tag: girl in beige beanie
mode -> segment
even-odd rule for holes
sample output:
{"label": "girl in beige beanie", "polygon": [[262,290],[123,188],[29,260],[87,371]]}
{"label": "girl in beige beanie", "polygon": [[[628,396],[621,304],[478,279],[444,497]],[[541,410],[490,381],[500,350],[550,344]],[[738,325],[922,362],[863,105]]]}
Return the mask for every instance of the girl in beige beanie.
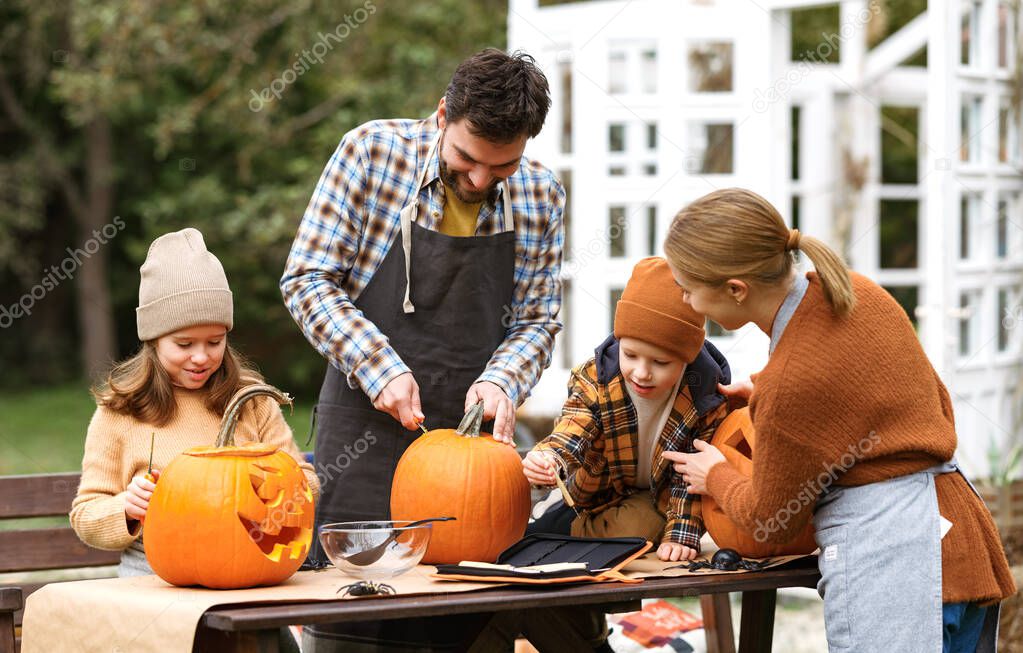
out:
{"label": "girl in beige beanie", "polygon": [[[153,242],[141,270],[137,326],[141,349],[133,356],[115,365],[104,383],[92,390],[98,405],[87,432],[81,482],[70,513],[71,524],[84,543],[101,549],[122,550],[119,576],[151,574],[142,543],[142,522],[155,484],[145,478],[150,459],[151,441],[153,476],[184,449],[213,444],[227,402],[240,388],[263,380],[228,344],[228,333],[233,326],[233,299],[221,262],[207,250],[202,234],[192,227],[161,236]],[[311,464],[306,463],[275,400],[261,396],[244,409],[235,434],[239,444],[255,441],[276,445],[291,454],[303,469],[314,494],[318,496],[319,484]]]}

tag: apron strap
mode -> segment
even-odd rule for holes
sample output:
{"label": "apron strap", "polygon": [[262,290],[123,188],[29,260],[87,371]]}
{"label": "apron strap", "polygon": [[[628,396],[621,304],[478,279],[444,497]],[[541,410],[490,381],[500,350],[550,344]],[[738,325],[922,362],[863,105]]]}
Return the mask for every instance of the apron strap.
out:
{"label": "apron strap", "polygon": [[502,218],[502,232],[514,231],[514,220],[508,179],[507,178],[502,181],[502,199],[503,203]]}
{"label": "apron strap", "polygon": [[922,471],[934,475],[939,475],[947,473],[955,472],[960,470],[957,460],[953,457],[952,459],[935,465]]}
{"label": "apron strap", "polygon": [[406,287],[403,302],[403,312],[407,314],[414,313],[415,309],[410,297],[411,243],[412,245],[411,224],[417,219],[419,194],[424,182],[427,168],[436,151],[442,133],[438,130],[432,141],[427,154],[425,163],[419,171],[417,175],[411,203],[401,209],[399,215],[403,245],[405,264]]}
{"label": "apron strap", "polygon": [[[972,482],[965,474],[962,470],[956,458],[954,456],[952,459],[932,466],[916,473],[930,474],[936,476],[948,473],[958,472],[963,478],[977,497],[983,502],[983,498]],[[824,497],[846,486],[830,486],[821,490],[820,497]]]}
{"label": "apron strap", "polygon": [[936,476],[947,473],[958,472],[968,484],[971,489],[983,503],[983,498],[972,482],[965,474],[958,463],[957,459],[953,456],[950,460],[937,464],[927,469],[923,470],[924,473],[929,473]]}
{"label": "apron strap", "polygon": [[[403,303],[403,312],[407,314],[414,313],[415,309],[410,297],[411,241],[411,225],[413,216],[408,214],[410,212],[403,208],[400,214],[401,223],[402,243],[404,252],[406,285]],[[418,196],[413,202],[411,213],[417,213],[416,205],[418,202]]]}

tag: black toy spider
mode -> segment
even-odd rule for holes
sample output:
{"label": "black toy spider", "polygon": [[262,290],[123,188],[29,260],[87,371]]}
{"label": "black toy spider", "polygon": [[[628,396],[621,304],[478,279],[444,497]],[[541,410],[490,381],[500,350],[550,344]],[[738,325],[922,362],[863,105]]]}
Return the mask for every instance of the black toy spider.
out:
{"label": "black toy spider", "polygon": [[734,549],[724,548],[715,552],[710,561],[694,561],[669,568],[672,569],[686,569],[690,571],[705,569],[713,569],[723,571],[734,571],[739,570],[758,571],[763,569],[772,562],[771,560],[757,561],[743,559]]}
{"label": "black toy spider", "polygon": [[392,586],[382,583],[378,583],[371,581],[361,581],[361,582],[350,584],[339,588],[336,593],[341,593],[342,596],[349,596],[357,597],[377,595],[379,594],[386,595],[395,595],[396,591]]}

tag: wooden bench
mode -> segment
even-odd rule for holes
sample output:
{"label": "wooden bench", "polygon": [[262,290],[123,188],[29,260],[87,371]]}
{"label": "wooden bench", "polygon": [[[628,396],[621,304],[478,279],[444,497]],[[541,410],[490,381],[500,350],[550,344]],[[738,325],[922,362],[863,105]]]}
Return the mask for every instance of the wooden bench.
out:
{"label": "wooden bench", "polygon": [[[120,552],[99,550],[84,545],[69,525],[61,527],[21,528],[13,530],[0,530],[0,573],[24,572],[92,568],[119,564]],[[0,524],[7,520],[38,517],[67,516],[79,485],[80,473],[59,473],[0,477]],[[13,653],[20,650],[20,629],[24,599],[48,582],[46,577],[11,587],[0,587],[0,653]],[[58,579],[54,572],[52,580]]]}

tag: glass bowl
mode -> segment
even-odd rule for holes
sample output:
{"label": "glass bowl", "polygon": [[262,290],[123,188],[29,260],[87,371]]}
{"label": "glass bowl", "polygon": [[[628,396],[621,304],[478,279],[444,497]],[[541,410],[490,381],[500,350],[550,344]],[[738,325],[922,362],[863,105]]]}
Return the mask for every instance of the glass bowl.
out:
{"label": "glass bowl", "polygon": [[336,567],[344,573],[357,579],[374,581],[392,578],[407,572],[418,564],[426,552],[432,532],[432,523],[409,527],[411,520],[397,521],[356,521],[324,524],[319,530],[319,540],[327,556]]}

